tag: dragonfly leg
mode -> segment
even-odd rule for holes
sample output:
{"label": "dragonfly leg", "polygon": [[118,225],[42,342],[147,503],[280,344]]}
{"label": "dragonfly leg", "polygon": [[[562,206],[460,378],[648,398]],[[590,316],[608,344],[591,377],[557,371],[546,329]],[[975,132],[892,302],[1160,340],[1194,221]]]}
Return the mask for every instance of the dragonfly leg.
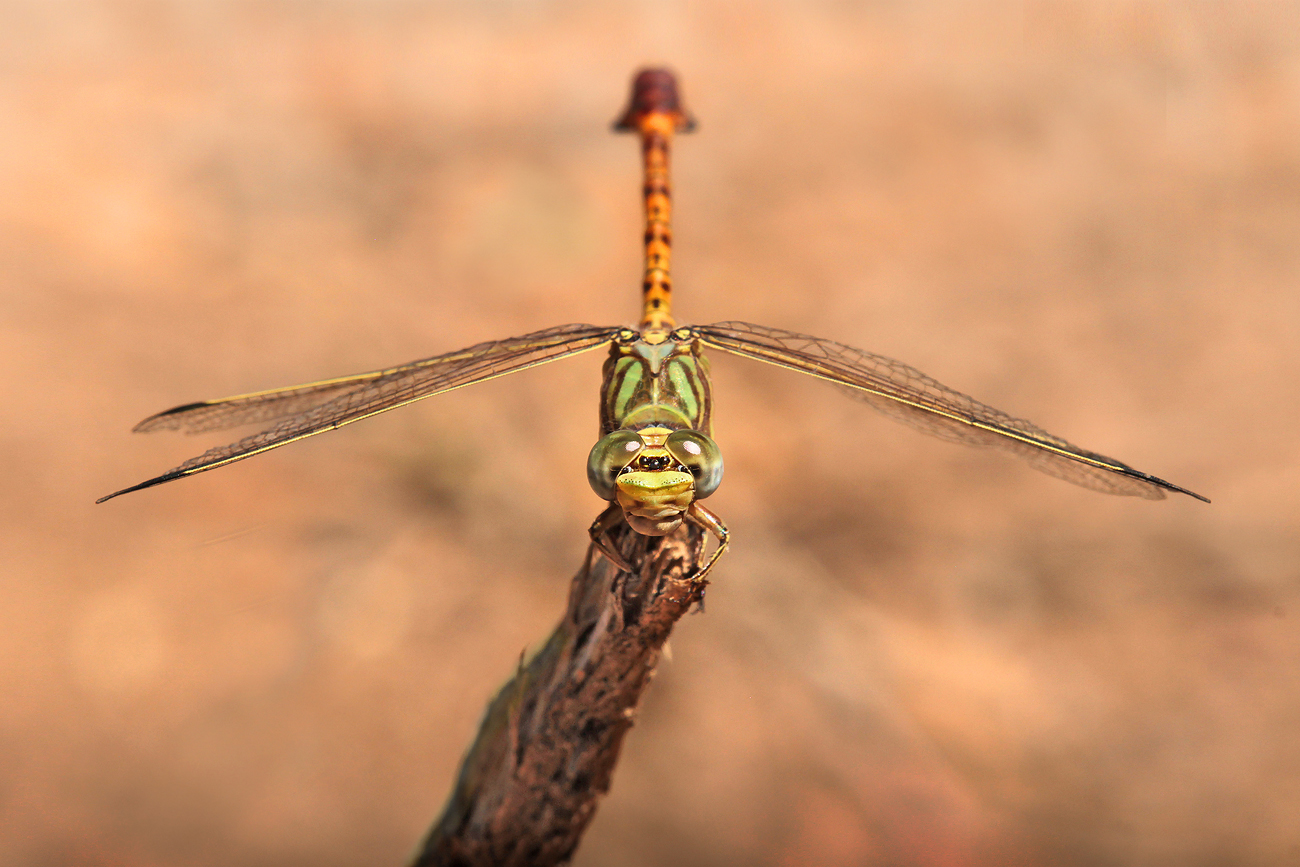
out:
{"label": "dragonfly leg", "polygon": [[698,581],[704,580],[707,575],[727,548],[729,543],[729,531],[720,518],[696,501],[691,504],[686,513],[686,518],[695,524],[711,533],[717,538],[718,546],[705,564],[691,580]]}
{"label": "dragonfly leg", "polygon": [[620,569],[631,573],[636,571],[632,565],[611,545],[607,532],[622,519],[622,510],[616,503],[612,503],[593,523],[589,530],[592,545],[616,566]]}

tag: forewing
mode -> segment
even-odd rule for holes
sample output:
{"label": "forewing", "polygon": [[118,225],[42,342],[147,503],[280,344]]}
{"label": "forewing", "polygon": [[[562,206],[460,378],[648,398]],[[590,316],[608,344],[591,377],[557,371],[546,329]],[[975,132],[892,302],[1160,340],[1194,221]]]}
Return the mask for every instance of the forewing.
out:
{"label": "forewing", "polygon": [[384,376],[385,371],[376,371],[342,378],[182,405],[151,416],[138,423],[132,430],[137,433],[177,430],[193,434],[273,421],[302,413],[326,402],[342,393]]}
{"label": "forewing", "polygon": [[794,332],[739,322],[725,322],[694,328],[703,344],[743,357],[806,373],[839,385],[851,395],[887,415],[934,436],[961,443],[994,447],[1017,455],[1042,472],[1097,491],[1155,499],[1164,499],[1166,490],[1177,491],[1201,499],[1205,498],[1106,456],[1080,448],[1028,422],[981,403],[942,384],[918,370],[899,361],[834,342]]}
{"label": "forewing", "polygon": [[194,432],[221,429],[252,422],[281,420],[272,427],[228,445],[216,447],[155,478],[104,497],[98,503],[122,494],[212,469],[426,398],[596,348],[608,343],[622,329],[587,325],[565,325],[505,340],[490,342],[396,367],[331,380],[180,406],[143,420],[135,431],[178,429]]}

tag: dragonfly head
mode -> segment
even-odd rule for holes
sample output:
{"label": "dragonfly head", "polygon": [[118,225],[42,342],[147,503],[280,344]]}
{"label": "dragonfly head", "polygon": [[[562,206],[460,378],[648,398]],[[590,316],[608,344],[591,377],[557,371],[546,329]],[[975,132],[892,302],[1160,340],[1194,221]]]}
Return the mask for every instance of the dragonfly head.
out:
{"label": "dragonfly head", "polygon": [[712,494],[721,482],[723,465],[720,451],[711,439],[699,431],[651,427],[640,431],[618,430],[603,437],[592,449],[588,461],[588,479],[594,491],[604,499],[618,502],[631,528],[644,535],[666,535],[678,527],[691,504]]}

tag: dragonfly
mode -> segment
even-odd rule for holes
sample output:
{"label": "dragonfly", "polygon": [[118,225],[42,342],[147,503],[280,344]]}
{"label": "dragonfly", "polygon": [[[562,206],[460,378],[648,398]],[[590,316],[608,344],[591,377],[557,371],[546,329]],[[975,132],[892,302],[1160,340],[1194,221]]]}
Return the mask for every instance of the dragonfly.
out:
{"label": "dragonfly", "polygon": [[133,430],[205,432],[258,423],[270,426],[228,445],[215,447],[158,476],[103,497],[97,502],[205,472],[434,396],[601,348],[608,348],[600,393],[599,438],[588,455],[587,477],[592,490],[609,504],[588,530],[593,546],[621,569],[633,569],[612,543],[610,533],[623,522],[644,536],[666,536],[688,522],[714,535],[715,549],[693,576],[703,581],[730,544],[725,522],[701,503],[717,490],[723,477],[723,457],[712,435],[713,398],[706,350],[715,350],[817,377],[894,419],[942,439],[1008,451],[1049,475],[1104,493],[1162,500],[1171,491],[1209,502],[1207,498],[1109,457],[1085,449],[946,386],[907,364],[833,341],[782,329],[734,321],[705,325],[678,325],[672,316],[670,151],[675,134],[692,131],[696,122],[682,105],[674,75],[666,69],[645,69],[634,78],[629,106],[613,128],[638,134],[642,153],[645,220],[642,318],[638,327],[570,324],[490,342],[388,368],[299,385],[180,405],[144,419]]}

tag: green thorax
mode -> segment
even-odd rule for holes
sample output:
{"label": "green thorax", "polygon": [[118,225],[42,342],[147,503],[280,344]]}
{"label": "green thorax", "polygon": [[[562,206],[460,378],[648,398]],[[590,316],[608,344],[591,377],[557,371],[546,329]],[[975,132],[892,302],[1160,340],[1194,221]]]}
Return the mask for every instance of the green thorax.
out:
{"label": "green thorax", "polygon": [[601,436],[619,429],[637,430],[658,425],[672,430],[691,429],[711,436],[711,413],[712,403],[708,361],[703,356],[698,342],[689,328],[680,328],[668,334],[648,331],[642,334],[629,330],[612,343],[610,356],[604,364],[600,414]]}

